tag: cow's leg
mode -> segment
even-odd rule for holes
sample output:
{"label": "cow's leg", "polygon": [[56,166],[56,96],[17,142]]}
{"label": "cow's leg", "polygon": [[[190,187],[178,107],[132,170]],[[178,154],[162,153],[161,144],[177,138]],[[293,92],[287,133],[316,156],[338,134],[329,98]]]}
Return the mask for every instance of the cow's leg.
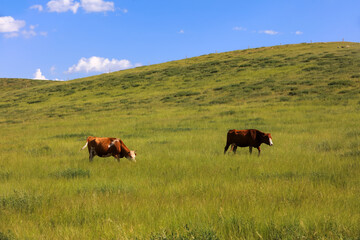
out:
{"label": "cow's leg", "polygon": [[118,162],[120,162],[120,156],[118,155],[113,155],[114,158],[117,159]]}
{"label": "cow's leg", "polygon": [[236,144],[232,144],[232,146],[231,150],[232,150],[234,154],[236,154],[237,146]]}
{"label": "cow's leg", "polygon": [[258,152],[258,156],[260,156],[260,151],[261,153],[260,145],[258,148],[257,146]]}
{"label": "cow's leg", "polygon": [[225,148],[224,149],[224,155],[228,149],[230,145],[227,141]]}
{"label": "cow's leg", "polygon": [[249,149],[249,153],[252,154],[252,147],[250,145]]}
{"label": "cow's leg", "polygon": [[89,149],[89,162],[93,162],[92,161],[95,154],[93,150],[94,149]]}

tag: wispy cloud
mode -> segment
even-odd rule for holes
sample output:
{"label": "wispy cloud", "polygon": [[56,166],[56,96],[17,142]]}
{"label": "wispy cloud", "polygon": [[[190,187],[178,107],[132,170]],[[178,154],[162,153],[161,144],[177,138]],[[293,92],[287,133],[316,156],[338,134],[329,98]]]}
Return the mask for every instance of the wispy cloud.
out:
{"label": "wispy cloud", "polygon": [[232,29],[235,31],[246,31],[247,29],[243,27],[239,26],[237,26]]}
{"label": "wispy cloud", "polygon": [[31,9],[38,10],[40,12],[44,11],[43,10],[43,6],[41,5],[34,5],[29,8]]}
{"label": "wispy cloud", "polygon": [[[19,24],[16,26],[4,26],[3,24],[3,31],[0,31],[0,32],[4,32],[4,37],[7,38],[14,38],[22,36],[23,37],[27,39],[30,38],[37,36],[38,34],[35,29],[37,28],[37,25],[30,25],[28,29],[26,29],[20,26],[24,26],[25,26],[25,22],[24,20],[24,25],[23,24]],[[47,36],[47,32],[40,32],[39,35],[43,36]],[[0,30],[1,28],[1,23],[0,24]],[[0,17],[0,22],[1,22],[1,18]]]}
{"label": "wispy cloud", "polygon": [[186,32],[182,29],[177,33],[182,34],[184,34]]}
{"label": "wispy cloud", "polygon": [[[250,32],[255,33],[265,34],[270,35],[276,35],[281,33],[273,30],[249,30]],[[231,30],[236,31],[248,31],[248,30],[247,28],[240,26],[236,26]]]}
{"label": "wispy cloud", "polygon": [[119,8],[119,11],[123,12],[124,14],[128,13],[128,9],[123,9]]}
{"label": "wispy cloud", "polygon": [[53,65],[50,69],[51,74],[55,74],[56,72],[56,67],[54,66]]}
{"label": "wispy cloud", "polygon": [[295,34],[298,35],[302,35],[304,33],[300,31],[296,31]]}
{"label": "wispy cloud", "polygon": [[5,33],[4,36],[6,38],[12,38],[19,37],[19,33],[17,32],[13,32],[9,33]]}
{"label": "wispy cloud", "polygon": [[68,69],[67,73],[86,72],[86,73],[91,72],[104,72],[102,73],[122,70],[134,67],[141,66],[141,64],[137,64],[133,65],[129,60],[124,59],[120,60],[116,59],[111,59],[94,56],[93,57],[87,58],[84,57],[79,60],[78,63],[68,68]]}
{"label": "wispy cloud", "polygon": [[99,0],[81,0],[81,7],[87,12],[100,12],[113,11],[115,10],[114,6],[114,2]]}
{"label": "wispy cloud", "polygon": [[261,33],[271,35],[276,35],[280,33],[273,30],[262,30],[264,31],[259,31],[259,33]]}
{"label": "wispy cloud", "polygon": [[32,25],[29,28],[29,30],[25,30],[21,31],[21,34],[26,38],[30,38],[35,36],[38,34],[35,31],[36,26]]}
{"label": "wispy cloud", "polygon": [[48,36],[48,32],[41,31],[43,32],[39,32],[39,35],[46,37]]}

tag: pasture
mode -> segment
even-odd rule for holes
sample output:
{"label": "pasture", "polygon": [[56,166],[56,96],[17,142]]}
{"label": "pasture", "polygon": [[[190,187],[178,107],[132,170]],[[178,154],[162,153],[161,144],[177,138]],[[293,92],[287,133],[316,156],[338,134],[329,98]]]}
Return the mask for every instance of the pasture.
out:
{"label": "pasture", "polygon": [[[214,54],[63,82],[41,82],[30,80],[1,79],[0,112],[0,239],[323,239],[360,239],[360,45],[356,43],[316,43],[310,44],[287,45]],[[124,158],[119,163],[113,158],[96,158],[89,164],[87,150],[80,151],[89,135],[121,138],[129,149],[137,151],[137,162],[133,163]],[[255,150],[250,156],[247,148],[238,148],[237,154],[223,154],[227,131],[234,128],[238,129],[255,128],[273,135],[273,147],[263,144],[260,158]]]}

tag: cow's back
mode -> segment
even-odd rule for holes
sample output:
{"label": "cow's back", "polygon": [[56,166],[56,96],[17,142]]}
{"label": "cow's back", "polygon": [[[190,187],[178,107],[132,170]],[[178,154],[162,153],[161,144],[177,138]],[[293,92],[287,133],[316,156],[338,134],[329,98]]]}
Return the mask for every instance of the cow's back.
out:
{"label": "cow's back", "polygon": [[97,137],[88,137],[88,144],[89,150],[94,150],[98,156],[100,156],[107,155],[108,153],[109,146],[112,141],[116,139],[117,138]]}
{"label": "cow's back", "polygon": [[255,146],[257,145],[256,140],[256,130],[254,129],[241,130],[237,130],[233,129],[228,131],[227,140],[230,144],[234,144],[240,147]]}

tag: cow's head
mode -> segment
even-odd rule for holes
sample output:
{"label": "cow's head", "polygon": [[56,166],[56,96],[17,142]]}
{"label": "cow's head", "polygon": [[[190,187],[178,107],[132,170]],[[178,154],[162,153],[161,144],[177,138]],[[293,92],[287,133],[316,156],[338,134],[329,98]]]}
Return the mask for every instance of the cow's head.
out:
{"label": "cow's head", "polygon": [[136,155],[136,151],[130,151],[126,156],[127,159],[132,161],[135,162],[136,162],[136,158],[135,160]]}
{"label": "cow's head", "polygon": [[269,133],[265,135],[265,143],[271,146],[273,145],[273,143],[272,138],[270,133]]}

